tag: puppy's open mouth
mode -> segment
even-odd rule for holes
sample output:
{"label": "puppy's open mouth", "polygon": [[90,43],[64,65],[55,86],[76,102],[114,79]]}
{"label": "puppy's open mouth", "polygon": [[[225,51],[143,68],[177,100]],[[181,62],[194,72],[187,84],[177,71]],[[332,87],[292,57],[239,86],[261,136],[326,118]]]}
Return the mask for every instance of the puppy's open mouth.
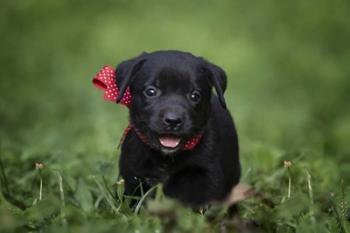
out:
{"label": "puppy's open mouth", "polygon": [[174,149],[175,148],[180,144],[181,139],[180,137],[165,135],[167,136],[163,135],[165,136],[161,136],[158,138],[160,143],[163,147],[170,148]]}

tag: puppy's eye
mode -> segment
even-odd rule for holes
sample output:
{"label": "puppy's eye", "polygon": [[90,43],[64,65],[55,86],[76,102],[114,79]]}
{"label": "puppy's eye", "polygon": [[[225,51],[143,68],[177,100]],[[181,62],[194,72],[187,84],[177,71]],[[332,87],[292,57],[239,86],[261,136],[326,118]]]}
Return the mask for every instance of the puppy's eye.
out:
{"label": "puppy's eye", "polygon": [[148,97],[155,97],[159,95],[159,92],[155,87],[151,86],[149,87],[147,87],[144,91],[144,95]]}
{"label": "puppy's eye", "polygon": [[200,101],[201,97],[201,96],[200,92],[195,90],[195,91],[192,92],[189,97],[191,98],[189,99],[195,103],[198,103]]}

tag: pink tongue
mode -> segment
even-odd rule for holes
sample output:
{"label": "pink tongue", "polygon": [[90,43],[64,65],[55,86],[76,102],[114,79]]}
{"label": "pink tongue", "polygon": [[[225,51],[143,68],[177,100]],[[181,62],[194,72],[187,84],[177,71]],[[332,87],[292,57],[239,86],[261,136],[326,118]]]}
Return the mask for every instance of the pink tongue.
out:
{"label": "pink tongue", "polygon": [[163,137],[159,137],[159,140],[162,146],[163,145],[165,147],[174,148],[179,144],[180,140],[180,138],[173,137],[169,137],[165,136]]}

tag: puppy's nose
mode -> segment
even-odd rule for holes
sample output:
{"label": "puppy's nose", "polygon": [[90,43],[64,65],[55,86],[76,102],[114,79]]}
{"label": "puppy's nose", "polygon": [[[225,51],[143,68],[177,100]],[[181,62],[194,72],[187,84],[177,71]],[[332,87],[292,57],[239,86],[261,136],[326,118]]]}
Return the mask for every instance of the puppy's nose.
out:
{"label": "puppy's nose", "polygon": [[183,122],[182,117],[178,114],[174,112],[167,112],[164,116],[163,120],[167,128],[167,130],[178,130],[181,126]]}

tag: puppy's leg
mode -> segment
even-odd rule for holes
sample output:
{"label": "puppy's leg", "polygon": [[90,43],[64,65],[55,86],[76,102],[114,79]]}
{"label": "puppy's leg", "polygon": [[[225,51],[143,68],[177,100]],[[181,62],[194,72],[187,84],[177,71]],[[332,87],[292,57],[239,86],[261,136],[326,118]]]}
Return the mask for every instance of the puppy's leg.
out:
{"label": "puppy's leg", "polygon": [[128,178],[124,178],[125,182],[125,188],[124,195],[131,196],[137,196],[141,195],[141,191],[140,188],[142,184],[141,183],[137,177],[126,177]]}
{"label": "puppy's leg", "polygon": [[[135,177],[125,179],[124,177],[125,181],[125,187],[124,196],[128,197],[131,199],[130,204],[131,207],[135,206],[138,202],[138,199],[142,197],[146,192],[156,184],[155,182],[153,183],[151,179],[147,178],[142,179]],[[153,196],[153,194],[148,194],[148,196]]]}
{"label": "puppy's leg", "polygon": [[179,172],[174,175],[168,180],[164,186],[164,192],[167,196],[177,198],[185,204],[187,204],[193,207],[199,207],[212,201],[221,198],[219,193],[216,187],[221,187],[215,184],[208,171],[200,168],[189,168],[191,169],[186,169]]}
{"label": "puppy's leg", "polygon": [[124,177],[125,184],[124,188],[124,197],[127,199],[129,199],[129,206],[132,207],[136,205],[138,201],[137,199],[141,197],[142,196],[142,192],[144,192],[144,189],[140,180],[136,177]]}

